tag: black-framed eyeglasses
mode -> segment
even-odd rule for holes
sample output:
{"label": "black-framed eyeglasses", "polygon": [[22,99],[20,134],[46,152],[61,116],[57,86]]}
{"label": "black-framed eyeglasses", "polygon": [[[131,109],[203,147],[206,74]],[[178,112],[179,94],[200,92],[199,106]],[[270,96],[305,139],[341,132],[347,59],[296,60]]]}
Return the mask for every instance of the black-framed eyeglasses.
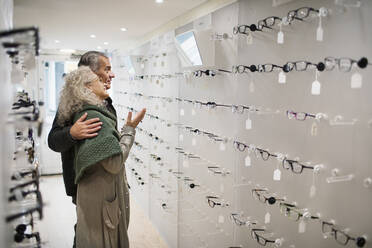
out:
{"label": "black-framed eyeglasses", "polygon": [[267,190],[265,189],[252,189],[252,196],[256,199],[263,203],[269,203],[267,204],[271,205],[275,204],[278,201],[284,201],[284,199],[280,199],[273,196],[270,196],[270,197],[263,195],[267,193]]}
{"label": "black-framed eyeglasses", "polygon": [[349,58],[344,57],[342,58],[326,57],[324,60],[325,68],[327,71],[331,71],[332,70],[337,66],[338,66],[339,70],[345,72],[349,72],[352,68],[355,63],[359,68],[363,69],[367,67],[369,65],[371,65],[366,57],[362,57],[361,59],[357,60],[356,60]]}
{"label": "black-framed eyeglasses", "polygon": [[203,75],[210,76],[216,76],[216,72],[212,70],[204,70],[206,71],[200,70],[195,71],[193,72],[193,76],[198,77],[202,77]]}
{"label": "black-framed eyeglasses", "polygon": [[281,213],[285,214],[288,218],[294,221],[297,221],[301,219],[302,218],[319,219],[319,217],[310,215],[309,216],[305,216],[303,212],[304,211],[302,211],[296,207],[296,205],[283,202],[280,202],[279,205]]}
{"label": "black-framed eyeglasses", "polygon": [[274,16],[269,16],[271,17],[268,17],[264,19],[258,21],[258,25],[257,28],[262,30],[265,27],[271,29],[271,27],[275,25],[277,23],[281,22],[282,20],[282,18]]}
{"label": "black-framed eyeglasses", "polygon": [[269,151],[259,148],[255,148],[255,150],[256,156],[258,152],[260,154],[262,159],[265,161],[266,161],[271,157],[277,157],[277,155],[273,154],[272,155]]}
{"label": "black-framed eyeglasses", "polygon": [[251,110],[251,107],[242,105],[231,105],[231,109],[232,113],[243,114],[245,110]]}
{"label": "black-framed eyeglasses", "polygon": [[275,65],[276,64],[271,64],[267,63],[269,64],[260,64],[257,66],[258,70],[258,72],[272,72],[275,68],[282,69],[283,69],[283,66]]}
{"label": "black-framed eyeglasses", "polygon": [[23,242],[24,239],[30,239],[35,238],[36,241],[39,246],[41,243],[40,235],[39,232],[35,232],[30,234],[22,233],[16,233],[14,236],[14,240],[16,243],[20,243]]}
{"label": "black-framed eyeglasses", "polygon": [[301,21],[308,17],[309,17],[310,13],[313,12],[318,14],[319,12],[319,10],[309,7],[302,7],[295,10],[292,10],[288,12],[287,17],[288,21],[291,22],[295,19],[297,20],[301,20]]}
{"label": "black-framed eyeglasses", "polygon": [[241,74],[243,73],[247,73],[248,71],[253,72],[257,71],[257,67],[254,65],[247,66],[245,65],[236,65],[232,67],[232,71],[233,73],[237,73]]}
{"label": "black-framed eyeglasses", "polygon": [[33,180],[19,184],[16,185],[10,188],[9,191],[11,193],[17,189],[23,188],[31,185],[35,185],[37,191],[38,189],[39,191],[39,180],[37,179],[35,179]]}
{"label": "black-framed eyeglasses", "polygon": [[229,206],[229,204],[220,202],[221,201],[215,201],[220,199],[219,197],[211,196],[206,196],[207,201],[210,207],[213,208],[216,206],[221,206],[221,207],[225,206]]}
{"label": "black-framed eyeglasses", "polygon": [[17,213],[6,216],[6,222],[8,223],[13,221],[14,220],[30,214],[33,214],[34,212],[38,212],[39,216],[39,219],[42,220],[43,218],[43,203],[41,194],[38,190],[37,197],[38,202],[37,206],[26,209],[21,211]]}
{"label": "black-framed eyeglasses", "polygon": [[235,141],[234,140],[233,144],[235,148],[241,152],[243,152],[247,149],[249,149],[249,146],[241,142]]}
{"label": "black-framed eyeglasses", "polygon": [[253,239],[257,241],[260,245],[265,246],[269,243],[275,243],[275,240],[271,240],[266,238],[259,234],[257,233],[261,232],[265,232],[267,230],[263,229],[257,228],[252,228],[251,231],[251,235]]}
{"label": "black-framed eyeglasses", "polygon": [[316,118],[316,115],[307,113],[305,112],[297,112],[290,110],[289,110],[286,112],[288,119],[295,119],[299,121],[303,121],[307,119],[307,117]]}
{"label": "black-framed eyeglasses", "polygon": [[215,102],[208,102],[206,103],[202,103],[202,105],[204,105],[208,107],[209,108],[213,109],[217,107],[231,107],[231,105],[221,104],[219,104]]}
{"label": "black-framed eyeglasses", "polygon": [[351,240],[355,242],[358,247],[362,247],[365,245],[366,241],[367,240],[363,237],[358,237],[356,238],[352,237],[344,232],[345,231],[338,230],[333,223],[328,222],[324,221],[321,221],[322,225],[322,231],[324,234],[328,234],[332,235],[339,244],[343,245],[347,245],[347,243]]}
{"label": "black-framed eyeglasses", "polygon": [[245,25],[237,25],[239,26],[235,26],[233,29],[233,33],[234,35],[239,34],[244,34],[248,35],[250,30],[251,30],[250,27],[251,26]]}
{"label": "black-framed eyeglasses", "polygon": [[313,67],[318,68],[318,65],[307,61],[298,61],[294,62],[287,62],[282,68],[284,72],[289,72],[293,70],[300,71],[304,71],[308,69],[309,67]]}
{"label": "black-framed eyeglasses", "polygon": [[309,169],[315,170],[313,166],[309,166],[302,164],[295,160],[292,160],[284,158],[282,162],[282,164],[283,168],[288,170],[291,169],[293,173],[297,174],[301,174],[302,173],[304,168]]}
{"label": "black-framed eyeglasses", "polygon": [[35,190],[23,191],[23,190],[19,192],[19,193],[20,194],[16,193],[8,197],[8,201],[10,202],[14,201],[18,201],[22,200],[28,196],[28,195],[35,194],[37,197],[38,191],[39,190]]}

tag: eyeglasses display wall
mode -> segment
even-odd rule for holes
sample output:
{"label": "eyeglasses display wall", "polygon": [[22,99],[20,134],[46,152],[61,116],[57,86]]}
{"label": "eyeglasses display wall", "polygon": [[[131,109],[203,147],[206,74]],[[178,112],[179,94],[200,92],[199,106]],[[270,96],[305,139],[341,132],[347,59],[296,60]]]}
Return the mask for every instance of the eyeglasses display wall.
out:
{"label": "eyeglasses display wall", "polygon": [[42,126],[41,114],[43,102],[39,100],[35,69],[39,48],[39,30],[33,27],[0,30],[0,45],[1,75],[3,86],[1,93],[2,108],[1,113],[2,117],[1,130],[1,161],[2,167],[0,171],[1,181],[1,217],[0,228],[2,236],[0,240],[2,247],[42,247],[43,243],[38,228],[38,221],[42,220],[44,204],[39,186],[40,155],[39,148],[39,138],[41,134]]}
{"label": "eyeglasses display wall", "polygon": [[[372,120],[370,79],[372,75],[372,31],[367,27],[371,21],[372,1],[293,1],[273,7],[271,1],[243,0],[222,8],[199,20],[156,38],[131,53],[132,67],[122,62],[123,55],[117,54],[113,60],[118,75],[114,90],[114,101],[123,118],[127,112],[147,108],[146,117],[137,130],[136,141],[127,164],[127,173],[132,195],[145,210],[170,247],[343,247],[368,247],[372,236],[372,214],[369,207],[372,203],[371,137]],[[205,54],[214,58],[201,66],[195,57],[190,61],[199,66],[185,67],[183,55],[177,42],[179,36],[192,29],[203,60]],[[199,38],[207,33],[211,34],[208,40]],[[135,73],[127,73],[133,67]]]}

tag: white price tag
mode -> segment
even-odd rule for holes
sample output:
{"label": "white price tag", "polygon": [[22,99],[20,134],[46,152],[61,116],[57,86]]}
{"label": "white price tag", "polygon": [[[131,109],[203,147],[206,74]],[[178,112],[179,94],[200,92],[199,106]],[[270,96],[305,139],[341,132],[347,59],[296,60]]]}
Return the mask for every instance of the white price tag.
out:
{"label": "white price tag", "polygon": [[323,29],[320,25],[317,29],[316,34],[316,40],[320,42],[323,41]]}
{"label": "white price tag", "polygon": [[245,165],[246,167],[250,167],[251,165],[251,159],[249,155],[247,155],[245,159]]}
{"label": "white price tag", "polygon": [[179,136],[179,141],[183,141],[184,139],[184,137],[181,133]]}
{"label": "white price tag", "polygon": [[224,193],[224,184],[221,184],[220,187],[220,192],[223,193]]}
{"label": "white price tag", "polygon": [[314,95],[320,95],[321,85],[319,81],[317,80],[315,80],[312,84],[311,94]]}
{"label": "white price tag", "polygon": [[226,150],[226,146],[222,141],[219,146],[219,148],[221,151],[225,151]]}
{"label": "white price tag", "polygon": [[225,219],[223,215],[219,215],[218,219],[218,223],[224,223]]}
{"label": "white price tag", "polygon": [[246,121],[246,129],[248,130],[252,129],[252,121],[249,117]]}
{"label": "white price tag", "polygon": [[312,126],[311,127],[311,136],[317,136],[318,127],[316,122],[313,122]]}
{"label": "white price tag", "polygon": [[143,69],[145,68],[145,64],[143,63],[142,62],[140,66],[142,70]]}
{"label": "white price tag", "polygon": [[196,139],[196,138],[192,138],[192,146],[196,146],[196,142],[197,144]]}
{"label": "white price tag", "polygon": [[277,43],[279,44],[283,44],[284,42],[284,33],[281,31],[279,31],[277,37]]}
{"label": "white price tag", "polygon": [[195,109],[193,109],[192,108],[191,113],[194,117],[196,114],[196,113]]}
{"label": "white price tag", "polygon": [[266,220],[264,220],[265,224],[269,224],[271,220],[271,215],[268,211],[265,215],[264,219]]}
{"label": "white price tag", "polygon": [[185,113],[184,109],[180,109],[180,116],[184,116],[185,114]]}
{"label": "white price tag", "polygon": [[362,75],[360,73],[356,72],[354,73],[353,74],[351,78],[351,88],[353,89],[357,89],[362,87]]}
{"label": "white price tag", "polygon": [[298,232],[301,233],[305,233],[306,229],[306,222],[302,219],[299,223]]}
{"label": "white price tag", "polygon": [[315,185],[311,185],[310,190],[310,195],[309,193],[311,199],[312,198],[316,195],[316,189]]}
{"label": "white price tag", "polygon": [[251,33],[249,33],[246,37],[246,41],[248,45],[252,45],[253,43],[253,37]]}
{"label": "white price tag", "polygon": [[255,89],[255,86],[252,80],[249,85],[249,89],[250,93],[254,93]]}
{"label": "white price tag", "polygon": [[282,71],[281,71],[278,76],[278,82],[281,84],[285,84],[286,82],[286,74]]}
{"label": "white price tag", "polygon": [[276,169],[273,174],[273,180],[276,181],[280,181],[281,179],[281,171],[278,169]]}
{"label": "white price tag", "polygon": [[186,160],[183,161],[183,166],[184,168],[188,168],[189,166],[189,162]]}

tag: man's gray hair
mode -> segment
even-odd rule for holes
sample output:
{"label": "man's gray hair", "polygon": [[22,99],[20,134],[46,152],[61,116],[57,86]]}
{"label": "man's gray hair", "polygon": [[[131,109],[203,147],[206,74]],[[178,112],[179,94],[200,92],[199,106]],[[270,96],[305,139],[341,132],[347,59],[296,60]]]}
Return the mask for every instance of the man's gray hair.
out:
{"label": "man's gray hair", "polygon": [[89,66],[90,68],[93,72],[97,72],[98,71],[100,67],[100,63],[99,59],[100,57],[104,57],[107,58],[107,57],[104,53],[97,51],[89,51],[84,54],[81,57],[78,64],[78,67],[83,66]]}

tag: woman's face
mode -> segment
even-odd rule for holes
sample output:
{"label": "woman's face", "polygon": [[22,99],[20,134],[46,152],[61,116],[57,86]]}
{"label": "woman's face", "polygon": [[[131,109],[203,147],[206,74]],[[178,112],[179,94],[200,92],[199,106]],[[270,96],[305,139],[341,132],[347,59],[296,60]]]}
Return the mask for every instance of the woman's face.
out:
{"label": "woman's face", "polygon": [[87,87],[92,90],[92,91],[96,96],[102,100],[104,100],[109,97],[109,95],[106,90],[103,82],[98,78],[97,79],[88,84]]}

